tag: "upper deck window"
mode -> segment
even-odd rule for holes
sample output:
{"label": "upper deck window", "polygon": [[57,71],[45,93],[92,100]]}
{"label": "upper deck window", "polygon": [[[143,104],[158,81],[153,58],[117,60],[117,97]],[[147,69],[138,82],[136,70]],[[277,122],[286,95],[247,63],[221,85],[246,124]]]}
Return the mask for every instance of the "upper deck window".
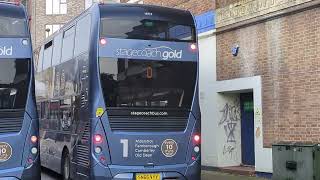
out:
{"label": "upper deck window", "polygon": [[25,19],[12,17],[2,16],[0,14],[0,37],[11,37],[16,36],[23,37],[27,36],[26,23]]}
{"label": "upper deck window", "polygon": [[72,58],[74,54],[74,48],[75,30],[75,26],[72,26],[72,27],[65,31],[64,30],[62,45],[62,57],[61,62],[64,62],[68,60],[72,59]]}
{"label": "upper deck window", "polygon": [[106,17],[101,19],[101,33],[100,31],[102,37],[116,38],[131,39],[153,40],[166,41],[189,42],[196,42],[195,28],[194,26],[159,20],[147,19],[139,17]]}

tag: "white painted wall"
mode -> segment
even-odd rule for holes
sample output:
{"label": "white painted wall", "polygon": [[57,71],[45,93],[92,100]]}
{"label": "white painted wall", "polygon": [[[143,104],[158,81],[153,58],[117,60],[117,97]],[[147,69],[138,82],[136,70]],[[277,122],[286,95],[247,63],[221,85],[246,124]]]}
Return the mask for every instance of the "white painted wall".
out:
{"label": "white painted wall", "polygon": [[199,83],[200,95],[200,105],[202,117],[202,166],[211,166],[215,167],[218,166],[218,156],[216,144],[217,144],[217,137],[215,133],[213,133],[217,131],[217,127],[212,118],[212,112],[215,106],[214,90],[212,85],[216,80],[216,39],[214,31],[210,31],[199,35],[199,45],[200,59],[199,63],[200,73]]}
{"label": "white painted wall", "polygon": [[[227,122],[221,123],[222,111],[227,103],[230,106],[238,107],[240,112],[240,106],[239,93],[246,91],[251,91],[254,95],[254,108],[255,114],[254,118],[255,132],[255,170],[258,172],[267,172],[272,173],[272,152],[271,148],[264,148],[263,145],[262,106],[261,76],[235,79],[224,81],[217,81],[216,76],[216,39],[214,30],[201,34],[199,37],[200,63],[200,78],[199,82],[200,94],[200,104],[202,116],[202,166],[222,167],[235,166],[240,165],[242,160],[241,153],[241,122],[239,121],[235,127],[234,134],[235,142],[228,142],[228,131],[225,130],[225,126]],[[233,149],[228,149],[229,145]]]}
{"label": "white painted wall", "polygon": [[[200,103],[202,118],[202,165],[205,166],[219,167],[234,166],[240,165],[241,161],[241,140],[241,125],[236,126],[235,132],[236,143],[225,143],[228,141],[224,127],[226,124],[219,124],[221,116],[220,110],[222,110],[227,101],[228,103],[233,104],[239,100],[239,95],[225,95],[217,93],[215,85],[217,80],[216,77],[216,40],[215,31],[211,31],[199,35],[199,41],[200,63],[199,61],[200,73],[199,85],[200,91]],[[235,148],[229,151],[223,147],[229,148],[229,146]]]}
{"label": "white painted wall", "polygon": [[[242,91],[250,90],[253,91],[254,97],[254,108],[255,114],[254,118],[255,132],[254,137],[255,135],[255,170],[258,172],[267,172],[272,173],[272,148],[263,148],[263,126],[262,119],[263,121],[262,114],[262,94],[261,79],[260,75],[255,77],[244,78],[222,81],[218,81],[214,83],[214,92],[221,93],[239,93]],[[217,144],[219,158],[218,167],[225,166],[224,160],[225,158],[221,152],[221,147],[223,150],[222,144]],[[220,100],[216,101],[219,107],[224,104],[221,100],[224,98],[217,96]],[[212,115],[214,121],[218,123],[220,119],[216,115]],[[217,136],[223,136],[219,130]],[[214,112],[217,113],[218,109]]]}

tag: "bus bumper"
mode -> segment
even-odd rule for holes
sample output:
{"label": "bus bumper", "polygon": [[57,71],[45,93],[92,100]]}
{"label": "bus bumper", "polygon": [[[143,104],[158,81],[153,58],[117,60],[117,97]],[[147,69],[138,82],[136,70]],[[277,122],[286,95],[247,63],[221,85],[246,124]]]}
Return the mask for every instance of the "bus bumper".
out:
{"label": "bus bumper", "polygon": [[158,166],[151,168],[147,167],[135,166],[125,166],[111,165],[108,167],[102,166],[101,164],[97,164],[93,169],[92,173],[93,173],[90,179],[97,180],[135,180],[135,173],[160,173],[162,180],[170,179],[185,180],[201,180],[201,165],[200,161],[195,161],[190,165],[182,164],[176,165]]}
{"label": "bus bumper", "polygon": [[40,180],[40,165],[39,158],[36,159],[38,160],[34,162],[29,168],[19,167],[8,169],[0,170],[0,180],[20,180],[18,179],[25,180]]}

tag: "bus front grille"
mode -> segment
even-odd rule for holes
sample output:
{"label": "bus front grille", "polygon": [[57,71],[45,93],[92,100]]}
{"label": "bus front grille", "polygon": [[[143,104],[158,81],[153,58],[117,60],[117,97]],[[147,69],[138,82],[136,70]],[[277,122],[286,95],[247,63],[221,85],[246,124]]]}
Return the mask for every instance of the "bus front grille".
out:
{"label": "bus front grille", "polygon": [[20,132],[20,131],[22,127],[24,116],[24,110],[5,111],[1,110],[3,111],[0,111],[0,134],[15,133]]}
{"label": "bus front grille", "polygon": [[188,122],[188,116],[186,117],[137,117],[113,116],[109,116],[109,120],[110,126],[112,131],[120,131],[141,132],[180,132],[185,130]]}

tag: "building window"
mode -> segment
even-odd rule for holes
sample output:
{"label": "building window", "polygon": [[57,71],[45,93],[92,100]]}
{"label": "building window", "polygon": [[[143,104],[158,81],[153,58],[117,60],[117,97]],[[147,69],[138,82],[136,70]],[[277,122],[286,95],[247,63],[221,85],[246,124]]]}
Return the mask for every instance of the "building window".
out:
{"label": "building window", "polygon": [[61,24],[56,24],[52,25],[46,25],[45,31],[46,33],[46,38],[53,34],[55,32],[59,30],[63,25]]}
{"label": "building window", "polygon": [[67,0],[46,0],[46,14],[67,14]]}

